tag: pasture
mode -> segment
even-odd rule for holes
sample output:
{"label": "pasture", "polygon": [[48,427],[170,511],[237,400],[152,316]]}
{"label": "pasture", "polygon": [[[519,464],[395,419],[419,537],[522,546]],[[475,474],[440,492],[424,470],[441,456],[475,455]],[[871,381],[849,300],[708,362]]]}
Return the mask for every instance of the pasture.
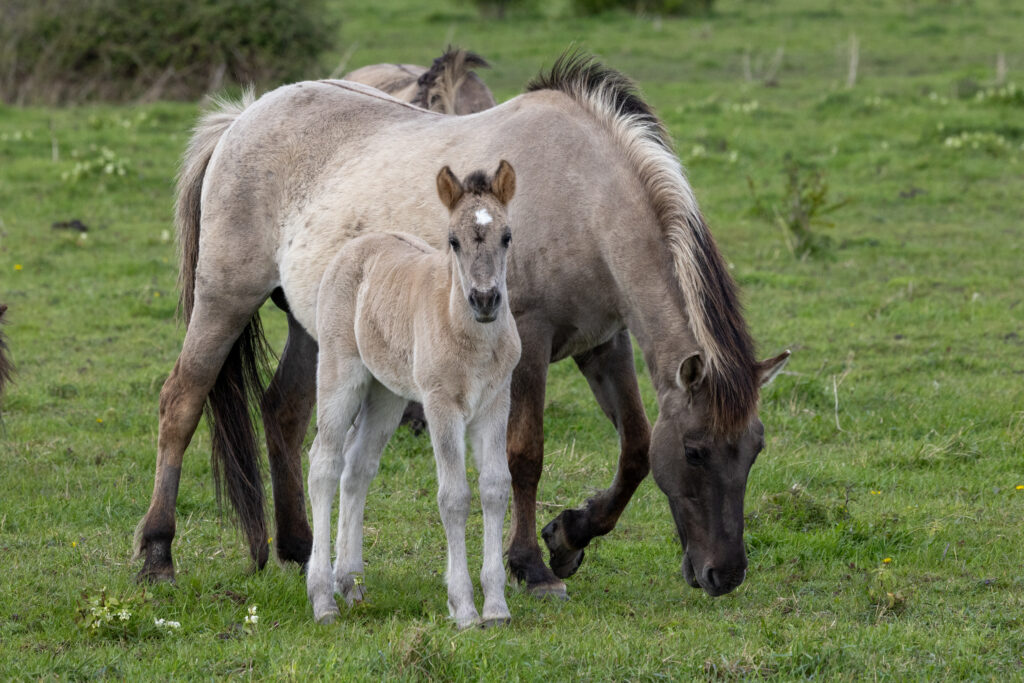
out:
{"label": "pasture", "polygon": [[[429,441],[401,429],[387,449],[366,503],[365,552],[368,600],[327,627],[315,626],[299,569],[274,565],[252,574],[244,541],[218,513],[211,480],[208,433],[202,425],[186,455],[178,501],[177,585],[137,586],[130,539],[153,490],[158,393],[180,349],[172,214],[174,173],[199,108],[180,103],[52,109],[0,107],[0,303],[9,304],[7,334],[18,373],[2,408],[0,448],[0,678],[371,678],[520,680],[627,679],[1020,679],[1024,674],[1024,52],[1024,8],[1009,0],[878,0],[853,7],[838,2],[720,0],[712,18],[669,19],[616,14],[582,19],[555,8],[498,22],[481,20],[467,3],[384,0],[359,8],[337,2],[348,69],[383,61],[428,63],[449,40],[482,53],[495,67],[480,74],[503,102],[573,42],[634,78],[671,131],[695,192],[742,292],[760,358],[792,348],[788,371],[763,391],[761,411],[769,444],[751,471],[746,500],[748,580],[731,594],[713,599],[687,586],[680,575],[681,552],[665,498],[650,479],[644,482],[613,533],[590,544],[566,602],[534,600],[510,581],[508,628],[458,632],[445,616],[445,548]],[[571,360],[551,368],[545,414],[546,458],[537,512],[541,525],[611,481],[618,442]],[[797,259],[783,224],[795,211],[786,170],[804,185],[802,208],[815,189],[838,208],[810,224],[818,252]],[[481,516],[476,498],[467,529],[472,574],[479,568]],[[283,343],[284,315],[268,303],[263,316],[271,338]],[[641,382],[652,419],[656,403],[645,376]],[[852,45],[858,56],[855,83],[848,85]],[[51,226],[78,220],[89,230]]]}

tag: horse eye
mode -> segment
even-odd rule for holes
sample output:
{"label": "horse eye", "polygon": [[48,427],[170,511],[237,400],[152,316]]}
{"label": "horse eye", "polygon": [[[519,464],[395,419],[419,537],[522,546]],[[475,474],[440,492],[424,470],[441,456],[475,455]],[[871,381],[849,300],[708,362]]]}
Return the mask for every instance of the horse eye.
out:
{"label": "horse eye", "polygon": [[460,244],[459,240],[455,237],[451,236],[448,241],[449,244],[453,250],[453,251],[458,252],[460,248]]}
{"label": "horse eye", "polygon": [[705,463],[707,453],[705,449],[692,447],[685,447],[685,456],[688,463],[693,466],[703,466]]}
{"label": "horse eye", "polygon": [[502,236],[501,241],[502,247],[508,247],[511,241],[511,234],[508,230]]}

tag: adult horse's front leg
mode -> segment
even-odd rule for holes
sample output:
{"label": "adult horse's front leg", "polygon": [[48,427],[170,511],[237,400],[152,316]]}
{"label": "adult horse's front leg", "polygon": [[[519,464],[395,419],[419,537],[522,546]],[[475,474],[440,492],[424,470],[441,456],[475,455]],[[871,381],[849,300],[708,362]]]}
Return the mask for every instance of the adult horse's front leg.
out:
{"label": "adult horse's front leg", "polygon": [[198,424],[204,403],[232,346],[260,302],[244,302],[223,299],[197,301],[186,334],[181,354],[160,393],[158,447],[154,488],[149,509],[135,530],[135,555],[145,554],[144,564],[138,575],[139,580],[174,580],[174,567],[171,552],[171,543],[175,534],[175,508],[183,455]]}
{"label": "adult horse's front leg", "polygon": [[316,371],[318,344],[289,313],[288,318],[288,339],[273,378],[261,402],[261,409],[268,448],[268,455],[273,491],[276,530],[275,543],[279,559],[306,566],[312,546],[312,533],[306,516],[305,497],[302,469],[301,448],[309,423],[316,397]]}
{"label": "adult horse's front leg", "polygon": [[526,583],[528,590],[535,596],[567,597],[565,584],[545,565],[537,537],[536,524],[537,489],[543,466],[543,416],[547,371],[550,359],[551,339],[549,334],[542,334],[529,328],[526,321],[516,320],[522,342],[521,359],[512,376],[510,409],[507,434],[507,457],[512,480],[513,503],[512,510],[511,536],[508,548],[508,563],[513,576]]}
{"label": "adult horse's front leg", "polygon": [[542,534],[550,553],[550,567],[558,577],[565,578],[573,575],[582,562],[585,548],[593,538],[611,532],[639,484],[649,472],[649,449],[651,428],[643,407],[635,370],[632,346],[628,331],[622,331],[610,341],[573,358],[586,378],[598,402],[619,433],[621,449],[617,472],[611,486],[589,500],[583,508],[565,510],[542,530]]}

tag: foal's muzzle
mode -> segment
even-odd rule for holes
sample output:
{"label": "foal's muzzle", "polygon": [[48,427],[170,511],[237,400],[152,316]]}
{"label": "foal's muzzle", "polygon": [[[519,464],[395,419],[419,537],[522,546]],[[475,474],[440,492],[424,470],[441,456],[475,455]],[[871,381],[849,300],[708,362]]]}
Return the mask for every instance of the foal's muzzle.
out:
{"label": "foal's muzzle", "polygon": [[497,318],[497,313],[501,300],[501,295],[500,291],[496,286],[486,290],[473,289],[470,293],[468,299],[476,320],[483,323],[492,322]]}

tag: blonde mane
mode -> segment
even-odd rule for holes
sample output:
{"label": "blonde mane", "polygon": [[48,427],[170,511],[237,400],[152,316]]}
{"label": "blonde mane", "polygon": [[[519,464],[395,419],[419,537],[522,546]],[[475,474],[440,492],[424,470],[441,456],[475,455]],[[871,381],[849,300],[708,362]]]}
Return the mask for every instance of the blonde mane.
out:
{"label": "blonde mane", "polygon": [[756,408],[758,389],[753,343],[743,318],[735,284],[705,222],[665,127],[639,95],[634,83],[622,74],[601,64],[587,54],[565,53],[557,60],[548,74],[542,74],[529,83],[526,90],[557,90],[569,96],[598,120],[615,139],[643,182],[662,229],[665,242],[671,253],[679,285],[685,301],[689,326],[703,357],[713,426],[720,433],[733,432],[746,425]]}

